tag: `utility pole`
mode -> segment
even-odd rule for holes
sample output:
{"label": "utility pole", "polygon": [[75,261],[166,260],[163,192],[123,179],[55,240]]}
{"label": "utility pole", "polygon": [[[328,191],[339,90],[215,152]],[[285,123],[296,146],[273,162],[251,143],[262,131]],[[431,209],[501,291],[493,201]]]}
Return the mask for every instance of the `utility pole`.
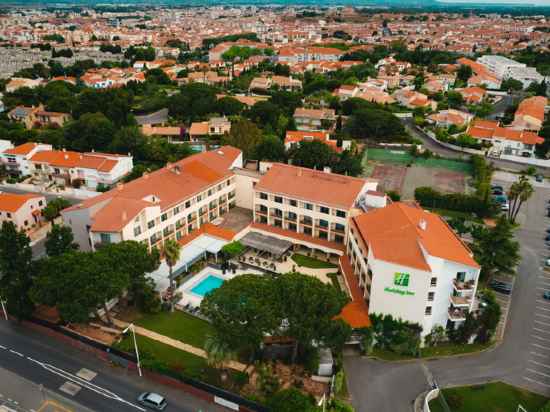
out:
{"label": "utility pole", "polygon": [[5,319],[5,320],[9,320],[5,304],[6,302],[0,296],[0,303]]}

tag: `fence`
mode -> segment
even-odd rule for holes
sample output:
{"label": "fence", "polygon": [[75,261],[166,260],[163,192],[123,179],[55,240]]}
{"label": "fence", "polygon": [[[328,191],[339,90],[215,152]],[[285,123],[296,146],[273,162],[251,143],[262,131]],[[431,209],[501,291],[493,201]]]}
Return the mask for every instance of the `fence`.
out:
{"label": "fence", "polygon": [[[149,370],[144,370],[144,376],[153,381],[180,389],[206,401],[220,405],[236,411],[251,412],[268,412],[268,408],[233,393],[201,381],[178,374],[169,370],[164,370],[160,372]],[[109,361],[133,370],[137,369],[136,359],[135,355],[124,352],[100,342],[79,334],[61,326],[45,320],[35,318],[31,318],[23,323],[29,326],[57,339],[63,340],[70,345],[94,354],[104,361]]]}

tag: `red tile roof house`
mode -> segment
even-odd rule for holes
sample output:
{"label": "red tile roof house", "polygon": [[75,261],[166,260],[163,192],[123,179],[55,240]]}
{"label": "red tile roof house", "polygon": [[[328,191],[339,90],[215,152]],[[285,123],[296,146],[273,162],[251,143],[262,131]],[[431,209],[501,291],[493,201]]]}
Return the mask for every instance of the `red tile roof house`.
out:
{"label": "red tile roof house", "polygon": [[13,222],[18,229],[27,231],[37,224],[40,223],[42,210],[46,205],[46,200],[44,196],[36,194],[24,194],[0,193],[0,224],[4,222]]}
{"label": "red tile roof house", "polygon": [[468,104],[478,104],[482,103],[487,94],[486,90],[480,87],[473,86],[472,87],[460,88],[454,90],[461,94],[464,100]]}
{"label": "red tile roof house", "polygon": [[544,139],[540,137],[535,133],[527,131],[518,130],[508,127],[501,127],[498,122],[486,120],[476,119],[470,125],[466,133],[472,137],[491,144],[492,145],[491,154],[498,156],[502,154],[527,157],[533,157],[536,145],[544,142]]}
{"label": "red tile roof house", "polygon": [[330,129],[334,124],[336,120],[336,115],[334,109],[316,109],[296,108],[293,116],[298,130],[306,131],[323,130]]}
{"label": "red tile roof house", "polygon": [[31,166],[31,174],[36,178],[40,179],[44,182],[52,182],[63,185],[82,185],[89,189],[94,190],[100,184],[108,187],[113,185],[131,172],[133,165],[132,157],[122,155],[99,153],[81,153],[69,151],[48,150],[38,152],[29,159]]}
{"label": "red tile roof house", "polygon": [[322,142],[330,146],[333,150],[337,152],[341,152],[350,148],[351,146],[351,140],[343,140],[341,146],[338,146],[337,140],[331,140],[329,132],[321,131],[287,131],[286,134],[284,144],[286,149],[288,150],[295,146],[299,145],[301,142],[305,142],[317,140]]}
{"label": "red tile roof house", "polygon": [[463,127],[468,125],[473,118],[472,114],[453,109],[449,109],[447,110],[443,110],[436,113],[432,114],[427,117],[427,121],[433,123],[437,126],[442,127],[449,127],[452,125],[459,127]]}
{"label": "red tile roof house", "polygon": [[548,101],[547,97],[535,96],[523,100],[519,105],[515,113],[514,119],[511,126],[515,129],[531,131],[539,133],[545,118],[545,111]]}
{"label": "red tile roof house", "polygon": [[48,144],[28,142],[6,150],[0,154],[1,163],[6,167],[8,173],[12,176],[16,176],[18,177],[31,175],[34,169],[29,160],[38,152],[52,150],[52,146]]}

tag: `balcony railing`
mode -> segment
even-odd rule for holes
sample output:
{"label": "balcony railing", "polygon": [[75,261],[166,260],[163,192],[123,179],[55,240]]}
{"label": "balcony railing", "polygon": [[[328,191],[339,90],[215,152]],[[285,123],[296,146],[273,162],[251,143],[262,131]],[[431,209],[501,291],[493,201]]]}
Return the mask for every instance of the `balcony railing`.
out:
{"label": "balcony railing", "polygon": [[464,309],[458,308],[450,308],[448,311],[448,318],[452,321],[462,321],[466,320],[466,318],[468,311]]}
{"label": "balcony railing", "polygon": [[313,221],[310,219],[302,219],[301,218],[300,223],[304,225],[311,226],[313,225]]}
{"label": "balcony railing", "polygon": [[470,296],[450,296],[450,301],[454,307],[469,307],[472,301]]}
{"label": "balcony railing", "polygon": [[344,228],[342,227],[338,227],[334,225],[334,226],[331,227],[331,230],[336,233],[344,234],[345,232]]}
{"label": "balcony railing", "polygon": [[454,289],[458,291],[473,291],[475,286],[475,280],[471,280],[464,282],[459,281],[456,279],[453,280]]}
{"label": "balcony railing", "polygon": [[292,216],[289,215],[285,216],[286,220],[294,222],[298,219],[297,218],[296,216]]}

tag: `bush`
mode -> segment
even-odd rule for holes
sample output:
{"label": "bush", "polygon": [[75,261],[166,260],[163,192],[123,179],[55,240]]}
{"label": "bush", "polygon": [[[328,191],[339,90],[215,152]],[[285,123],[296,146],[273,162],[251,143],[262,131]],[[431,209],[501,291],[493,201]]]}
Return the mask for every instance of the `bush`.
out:
{"label": "bush", "polygon": [[420,187],[415,190],[415,199],[419,202],[421,206],[433,208],[438,208],[459,211],[467,213],[474,213],[480,217],[489,217],[494,215],[497,211],[497,206],[492,203],[490,199],[484,200],[477,196],[458,193],[445,194],[433,189],[430,187]]}
{"label": "bush", "polygon": [[393,191],[388,191],[387,194],[391,199],[391,200],[396,202],[400,201],[401,197],[401,196],[398,192],[391,190]]}

